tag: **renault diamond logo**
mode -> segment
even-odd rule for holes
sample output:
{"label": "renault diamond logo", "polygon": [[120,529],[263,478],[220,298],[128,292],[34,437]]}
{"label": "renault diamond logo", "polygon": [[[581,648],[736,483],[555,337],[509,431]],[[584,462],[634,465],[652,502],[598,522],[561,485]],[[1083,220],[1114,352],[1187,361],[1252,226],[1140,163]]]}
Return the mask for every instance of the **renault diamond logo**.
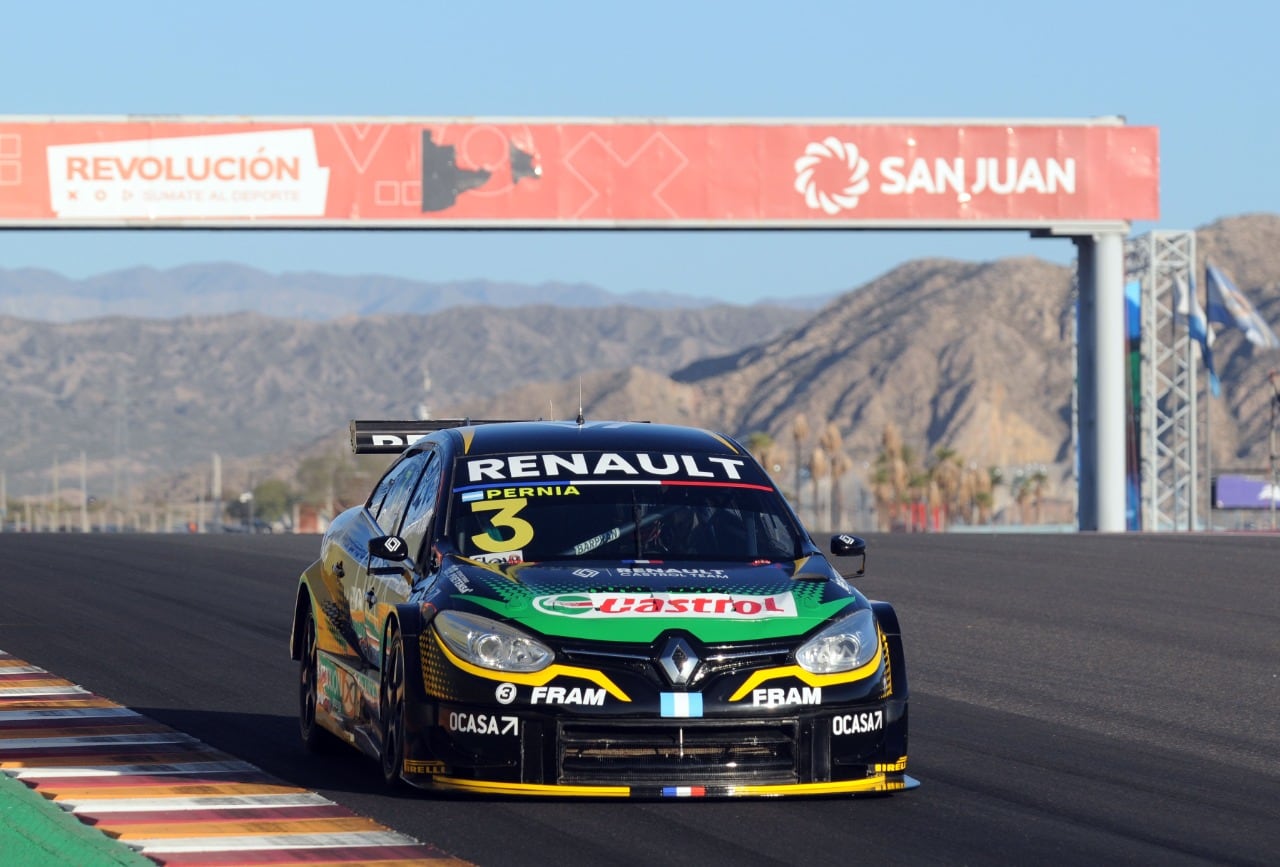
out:
{"label": "renault diamond logo", "polygon": [[659,657],[659,662],[665,674],[673,686],[682,686],[687,684],[700,663],[699,659],[688,642],[678,637],[669,640]]}

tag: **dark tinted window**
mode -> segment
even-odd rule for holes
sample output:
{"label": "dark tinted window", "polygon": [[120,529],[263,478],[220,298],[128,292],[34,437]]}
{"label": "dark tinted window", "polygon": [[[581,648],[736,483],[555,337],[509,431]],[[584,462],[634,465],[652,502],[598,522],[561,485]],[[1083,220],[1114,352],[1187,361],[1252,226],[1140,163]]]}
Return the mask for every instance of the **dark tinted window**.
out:
{"label": "dark tinted window", "polygon": [[742,562],[791,560],[799,555],[803,538],[783,500],[753,460],[737,456],[591,453],[556,455],[516,455],[461,460],[452,513],[451,538],[464,555],[486,560],[522,561],[580,559],[724,560]]}
{"label": "dark tinted window", "polygon": [[409,501],[405,512],[404,525],[400,534],[406,539],[409,551],[420,557],[422,544],[427,537],[435,516],[442,474],[442,462],[433,451],[429,453],[428,464]]}
{"label": "dark tinted window", "polygon": [[396,534],[403,514],[430,452],[420,452],[401,461],[388,473],[379,487],[386,485],[386,494],[375,514],[379,525],[386,534]]}
{"label": "dark tinted window", "polygon": [[384,475],[372,492],[366,505],[376,518],[388,491],[391,487],[396,474],[396,467],[393,465]]}

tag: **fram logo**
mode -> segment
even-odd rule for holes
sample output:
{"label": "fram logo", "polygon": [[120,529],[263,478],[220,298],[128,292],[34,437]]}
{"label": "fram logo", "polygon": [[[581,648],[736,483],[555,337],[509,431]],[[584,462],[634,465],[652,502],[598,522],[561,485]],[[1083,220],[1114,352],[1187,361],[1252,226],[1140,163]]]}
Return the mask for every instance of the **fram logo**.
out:
{"label": "fram logo", "polygon": [[534,608],[544,614],[592,618],[632,617],[691,618],[711,618],[749,620],[798,616],[795,601],[790,593],[767,595],[740,595],[717,593],[676,594],[664,593],[639,594],[617,593],[571,593],[537,597],[533,601]]}

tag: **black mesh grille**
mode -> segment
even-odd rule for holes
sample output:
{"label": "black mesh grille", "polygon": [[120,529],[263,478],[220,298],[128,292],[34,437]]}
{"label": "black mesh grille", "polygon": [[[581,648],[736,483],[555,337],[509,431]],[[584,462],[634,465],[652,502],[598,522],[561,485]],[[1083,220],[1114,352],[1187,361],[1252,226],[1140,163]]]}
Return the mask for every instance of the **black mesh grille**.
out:
{"label": "black mesh grille", "polygon": [[799,727],[795,719],[757,723],[723,724],[613,724],[607,727],[573,723],[562,724],[559,733],[559,779],[563,784],[710,784],[791,783],[799,780],[798,756]]}

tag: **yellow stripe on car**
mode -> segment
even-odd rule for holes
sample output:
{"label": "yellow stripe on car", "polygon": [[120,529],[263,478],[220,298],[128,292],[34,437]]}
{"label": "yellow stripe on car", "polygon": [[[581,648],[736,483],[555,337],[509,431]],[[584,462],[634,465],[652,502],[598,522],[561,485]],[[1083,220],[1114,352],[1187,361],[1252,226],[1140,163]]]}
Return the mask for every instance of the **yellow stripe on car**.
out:
{"label": "yellow stripe on car", "polygon": [[735,786],[728,787],[730,796],[763,795],[817,795],[900,790],[906,788],[905,781],[890,779],[883,776],[875,776],[862,779],[814,783]]}
{"label": "yellow stripe on car", "polygon": [[762,683],[782,678],[795,678],[812,687],[821,687],[857,681],[874,674],[882,660],[878,654],[861,667],[845,672],[824,675],[809,672],[797,665],[793,665],[759,670],[755,672],[730,696],[729,701],[739,701]]}
{"label": "yellow stripe on car", "polygon": [[493,794],[526,794],[551,795],[569,797],[631,797],[631,788],[626,786],[584,786],[514,783],[435,776],[432,780],[432,785],[446,788]]}

